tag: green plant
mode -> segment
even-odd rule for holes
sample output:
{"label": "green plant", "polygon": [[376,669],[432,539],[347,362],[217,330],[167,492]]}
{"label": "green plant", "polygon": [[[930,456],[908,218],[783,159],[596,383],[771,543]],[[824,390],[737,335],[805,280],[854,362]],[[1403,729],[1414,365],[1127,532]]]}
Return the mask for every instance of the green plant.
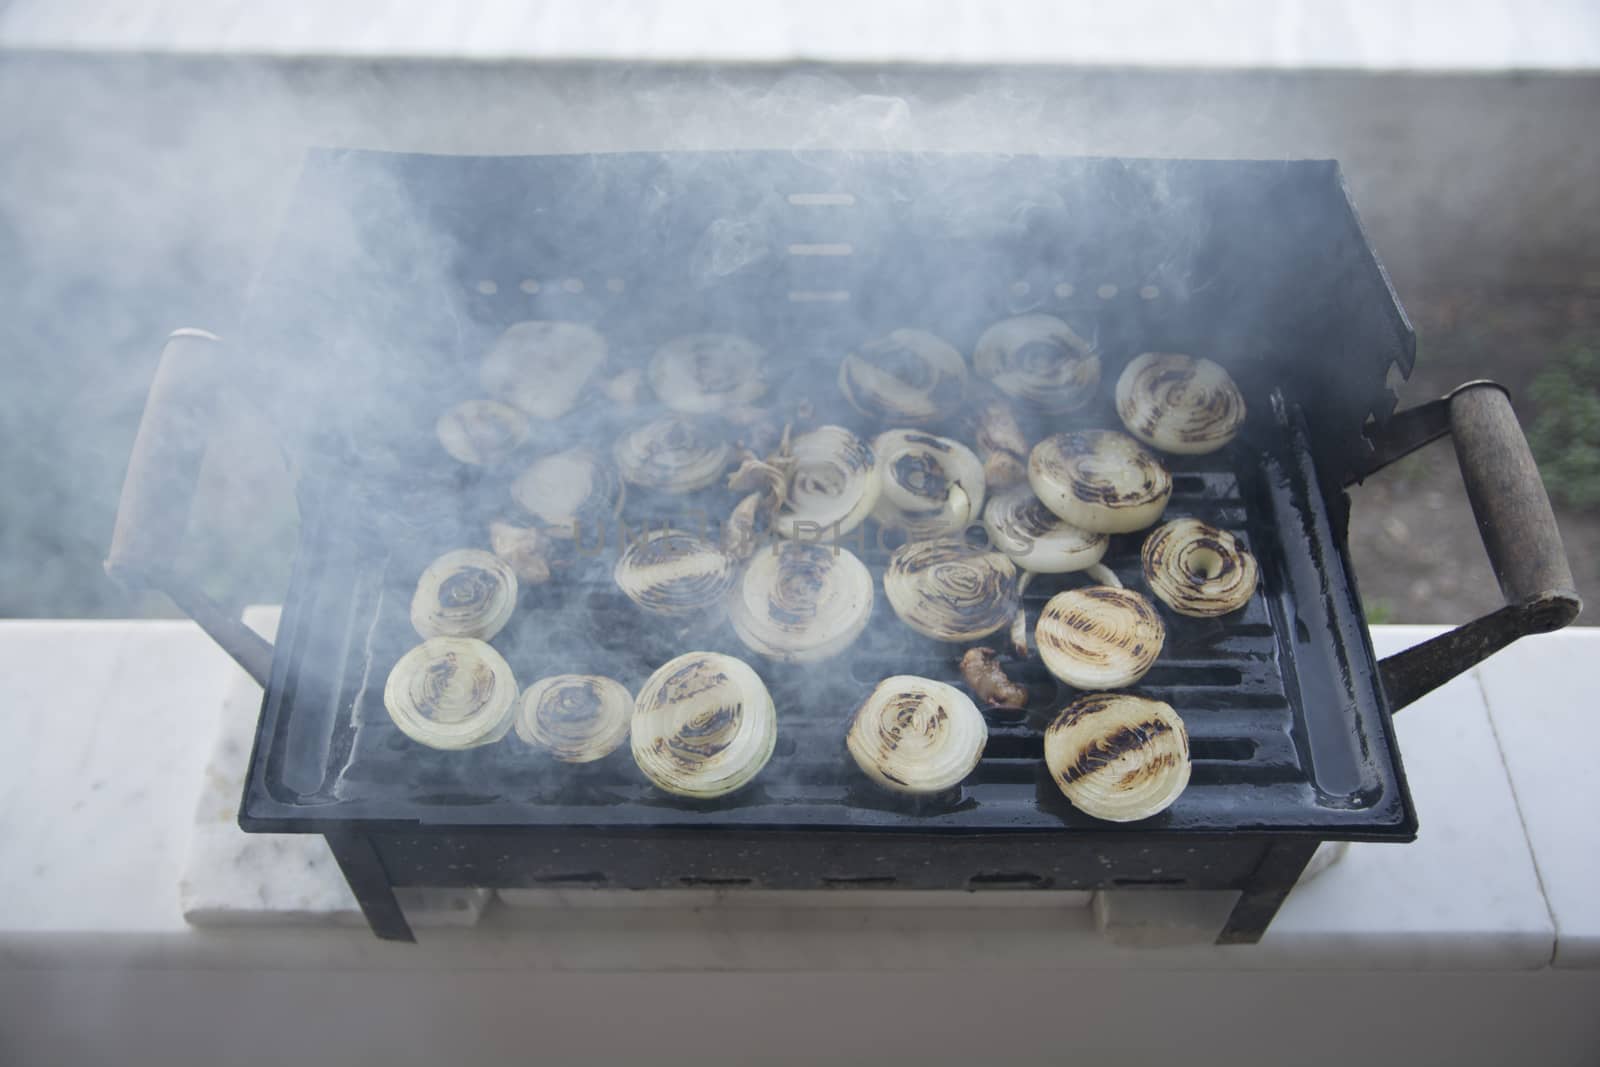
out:
{"label": "green plant", "polygon": [[1368,625],[1383,625],[1392,621],[1393,611],[1391,606],[1387,601],[1380,599],[1374,599],[1364,604],[1364,613]]}
{"label": "green plant", "polygon": [[1586,344],[1567,346],[1534,380],[1531,391],[1538,413],[1528,437],[1545,484],[1554,499],[1576,509],[1600,507],[1600,349]]}

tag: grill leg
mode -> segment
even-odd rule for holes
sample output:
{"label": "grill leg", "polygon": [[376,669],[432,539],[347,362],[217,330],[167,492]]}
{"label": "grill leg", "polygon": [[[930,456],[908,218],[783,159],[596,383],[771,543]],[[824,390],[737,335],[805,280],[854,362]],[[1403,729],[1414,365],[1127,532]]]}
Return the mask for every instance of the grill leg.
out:
{"label": "grill leg", "polygon": [[372,932],[380,939],[415,943],[415,937],[401,909],[387,874],[371,841],[365,836],[342,834],[326,834],[326,839],[336,860],[359,904]]}
{"label": "grill leg", "polygon": [[1287,843],[1268,846],[1261,862],[1241,890],[1241,894],[1217,939],[1217,944],[1255,944],[1259,941],[1318,847],[1318,842],[1314,840],[1304,843]]}

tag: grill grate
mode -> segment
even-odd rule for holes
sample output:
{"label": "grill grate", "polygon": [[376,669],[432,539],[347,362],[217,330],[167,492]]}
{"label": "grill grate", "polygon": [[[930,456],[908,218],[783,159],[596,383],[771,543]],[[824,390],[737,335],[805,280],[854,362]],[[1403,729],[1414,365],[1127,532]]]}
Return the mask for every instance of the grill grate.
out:
{"label": "grill grate", "polygon": [[[1344,284],[1383,285],[1330,166],[1029,160],[744,156],[442,160],[335,153],[315,159],[300,192],[301,211],[262,282],[245,328],[302,471],[302,541],[241,819],[250,829],[323,831],[352,826],[694,828],[1138,833],[1279,830],[1349,837],[1409,837],[1414,830],[1354,590],[1319,463],[1347,464],[1348,434],[1325,429],[1388,410],[1382,371],[1410,354],[1386,310]],[[1169,702],[1186,718],[1195,762],[1191,786],[1169,811],[1130,828],[1097,823],[1070,809],[1041,759],[1043,726],[1070,697],[1035,661],[1007,668],[1033,695],[1031,714],[988,713],[991,736],[982,764],[959,792],[909,803],[870,786],[843,749],[848,720],[872,685],[889,674],[915,673],[959,684],[959,649],[918,638],[894,617],[881,591],[865,636],[844,658],[799,668],[752,657],[726,627],[691,628],[648,619],[611,586],[614,547],[548,585],[524,591],[514,622],[494,640],[523,684],[566,670],[611,675],[634,690],[659,663],[691,647],[731,653],[757,667],[780,710],[777,754],[751,787],[714,803],[690,803],[653,790],[624,751],[584,768],[550,762],[515,739],[467,752],[432,752],[401,736],[381,704],[388,669],[415,640],[406,611],[417,574],[440,551],[484,543],[487,520],[510,509],[504,477],[462,474],[436,448],[431,423],[448,403],[476,394],[474,362],[501,328],[524,317],[595,321],[621,363],[639,365],[664,338],[702,328],[744,332],[773,353],[773,395],[809,397],[818,416],[870,436],[811,361],[901,325],[928,327],[968,352],[985,325],[1024,310],[1058,313],[1097,338],[1106,390],[1131,355],[1150,348],[1224,352],[1252,410],[1243,436],[1220,455],[1178,459],[1168,518],[1192,515],[1235,532],[1261,560],[1261,590],[1243,612],[1217,621],[1165,616],[1168,644],[1137,690]],[[295,389],[294,358],[330,351],[350,378],[334,414]],[[652,415],[593,410],[549,428],[543,446],[586,443],[608,450],[620,426]],[[629,494],[628,523],[687,523],[683,501]],[[1138,535],[1118,536],[1104,562],[1139,589]],[[1033,438],[1077,425],[1117,426],[1107,409],[1028,428]],[[1033,614],[1053,592],[1082,578],[1041,575],[1025,598]],[[887,551],[870,545],[862,557],[880,575]],[[1304,247],[1332,247],[1335,259],[1305,258]],[[1353,356],[1352,334],[1375,343]],[[418,227],[395,226],[394,205]],[[726,515],[731,495],[705,511]]]}
{"label": "grill grate", "polygon": [[[474,822],[553,826],[860,827],[969,830],[1114,829],[1076,813],[1058,792],[1042,759],[1042,730],[1075,691],[1051,677],[1036,656],[1007,668],[1030,692],[1029,712],[985,709],[991,737],[979,767],[963,786],[938,797],[909,800],[882,792],[858,772],[843,745],[850,718],[875,683],[892,674],[918,674],[960,685],[960,647],[921,638],[896,619],[879,586],[872,622],[847,654],[819,665],[777,665],[750,654],[726,625],[657,620],[627,601],[609,579],[619,531],[688,523],[683,500],[635,493],[606,542],[547,585],[523,590],[517,614],[495,641],[523,686],[549,674],[573,671],[609,674],[635,691],[654,667],[689,648],[727,652],[753,663],[780,709],[775,757],[751,787],[715,802],[686,801],[654,790],[623,749],[592,765],[559,764],[516,739],[464,752],[434,752],[401,735],[382,706],[382,683],[394,661],[417,641],[405,611],[416,577],[432,557],[449,548],[483,543],[487,520],[505,511],[508,476],[376,492],[377,498],[442,499],[355,530],[349,508],[310,552],[328,574],[347,578],[349,621],[330,616],[328,630],[357,637],[329,667],[326,690],[319,778],[295,783],[294,807],[442,824]],[[1261,589],[1242,612],[1213,621],[1176,616],[1155,600],[1168,630],[1163,654],[1134,690],[1172,704],[1186,719],[1194,760],[1191,786],[1168,812],[1139,825],[1148,830],[1299,826],[1359,832],[1399,817],[1393,796],[1335,726],[1329,744],[1307,725],[1309,696],[1295,662],[1297,646],[1313,639],[1292,608],[1290,560],[1280,548],[1305,543],[1303,530],[1282,531],[1283,522],[1315,525],[1302,506],[1321,497],[1293,476],[1294,436],[1288,424],[1256,432],[1213,456],[1173,458],[1174,491],[1165,517],[1193,516],[1235,532],[1262,560]],[[1143,534],[1115,535],[1104,561],[1129,587],[1143,588],[1139,552]],[[1032,620],[1053,593],[1087,581],[1079,575],[1039,575],[1024,596]],[[860,539],[845,541],[880,576],[889,552],[871,523]],[[1115,416],[1103,409],[1081,418],[1082,425],[1104,424]],[[819,419],[852,422],[853,412],[824,409]],[[323,680],[305,670],[320,657],[301,658],[302,685]],[[730,508],[736,497],[725,495],[704,511]],[[1005,648],[1004,632],[984,642]]]}

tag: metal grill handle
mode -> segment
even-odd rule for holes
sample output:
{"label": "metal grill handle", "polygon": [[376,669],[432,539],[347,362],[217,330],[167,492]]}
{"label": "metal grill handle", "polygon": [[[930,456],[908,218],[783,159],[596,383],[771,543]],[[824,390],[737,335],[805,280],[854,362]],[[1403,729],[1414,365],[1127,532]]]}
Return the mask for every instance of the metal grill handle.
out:
{"label": "metal grill handle", "polygon": [[1447,433],[1452,436],[1465,487],[1490,562],[1507,605],[1476,620],[1381,661],[1379,670],[1392,710],[1397,711],[1525,635],[1559,630],[1577,618],[1581,605],[1553,512],[1535,461],[1504,387],[1489,381],[1473,381],[1460,386],[1445,397],[1395,415],[1373,441],[1374,455],[1357,481]]}
{"label": "metal grill handle", "polygon": [[104,566],[109,577],[128,588],[158,588],[199,625],[257,681],[265,687],[270,671],[274,646],[244,625],[237,615],[214,602],[175,570],[173,556],[184,536],[217,405],[220,340],[208,331],[180,328],[169,337],[150,388],[124,480],[112,540]]}

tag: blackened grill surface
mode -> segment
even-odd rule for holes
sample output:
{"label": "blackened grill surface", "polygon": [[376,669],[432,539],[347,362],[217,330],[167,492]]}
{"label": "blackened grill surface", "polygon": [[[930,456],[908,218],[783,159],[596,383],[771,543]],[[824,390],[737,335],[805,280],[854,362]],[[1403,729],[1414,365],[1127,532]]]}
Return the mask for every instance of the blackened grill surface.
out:
{"label": "blackened grill surface", "polygon": [[[1080,284],[1065,292],[1040,267],[1065,270],[1059,250],[996,268],[1005,247],[984,253],[967,302],[870,297],[869,278],[850,276],[858,296],[843,308],[755,307],[740,321],[672,322],[646,273],[615,248],[604,250],[604,271],[624,280],[623,298],[514,296],[516,275],[533,272],[492,242],[472,265],[458,260],[427,298],[447,302],[453,340],[430,318],[411,324],[465,374],[398,374],[377,392],[391,406],[381,414],[364,410],[316,438],[302,490],[302,548],[290,591],[240,821],[253,830],[329,830],[341,827],[698,828],[907,832],[1198,833],[1277,831],[1332,837],[1410,838],[1416,829],[1351,578],[1306,427],[1329,417],[1274,374],[1256,342],[1234,370],[1252,408],[1244,436],[1215,456],[1173,459],[1174,491],[1165,519],[1193,516],[1234,532],[1261,560],[1261,589],[1245,610],[1216,621],[1177,617],[1158,604],[1169,634],[1161,658],[1134,691],[1172,703],[1189,728],[1195,770],[1189,789],[1160,817],[1123,827],[1098,822],[1071,810],[1042,763],[1042,728],[1073,695],[1034,660],[1006,667],[1032,694],[1030,714],[987,712],[991,736],[980,767],[958,792],[912,803],[886,795],[857,772],[843,744],[850,717],[878,679],[914,673],[959,684],[960,647],[921,639],[895,618],[879,586],[873,619],[855,649],[823,665],[777,665],[749,653],[726,626],[652,619],[611,585],[614,539],[547,585],[523,591],[514,621],[495,640],[524,687],[553,672],[607,673],[635,691],[654,666],[687,649],[722,650],[751,662],[770,688],[780,715],[777,754],[752,786],[718,802],[685,802],[650,787],[624,749],[592,766],[562,766],[512,739],[468,752],[433,752],[401,736],[382,707],[383,682],[392,664],[416,641],[405,610],[418,573],[440,551],[484,543],[487,519],[507,512],[506,473],[486,475],[457,468],[432,440],[431,419],[451,401],[476,394],[470,368],[497,331],[520,317],[595,320],[625,363],[638,364],[660,340],[701,327],[741,330],[768,347],[779,370],[774,391],[801,390],[818,405],[818,422],[842,422],[868,437],[886,427],[859,419],[803,357],[816,350],[836,352],[902,325],[936,328],[965,349],[990,321],[1032,309],[1091,324],[1106,361],[1103,394],[1131,356],[1148,349],[1203,350],[1268,327],[1206,328],[1185,300],[1186,279],[1168,279],[1168,303],[1107,309],[1092,282],[1108,273],[1136,281],[1125,255],[1089,240]],[[630,492],[625,525],[698,525],[731,509],[733,495],[675,498]],[[268,273],[265,306],[254,328],[267,352],[308,327],[282,327],[284,311],[328,316],[285,281],[293,249]],[[651,417],[650,408],[631,415],[608,412],[571,418],[572,440],[606,447],[618,428]],[[1139,535],[1115,536],[1106,561],[1128,586],[1140,589]],[[1028,425],[1032,439],[1056,430],[1118,425],[1107,403],[1086,413]],[[1026,595],[1031,616],[1054,591],[1084,582],[1080,576],[1040,576]],[[854,536],[843,539],[879,576],[888,554],[869,523],[863,550]],[[921,247],[903,255],[943,279],[952,272]],[[475,222],[455,220],[465,248],[490,240]],[[436,222],[449,198],[437,190],[419,198]],[[497,295],[477,292],[473,277],[500,277]],[[1024,301],[1011,279],[1036,275],[1030,293]],[[964,234],[947,251],[957,257],[977,238]],[[578,273],[571,258],[540,275]],[[867,271],[862,253],[846,272]],[[969,438],[954,425],[932,430]]]}
{"label": "blackened grill surface", "polygon": [[[285,621],[287,696],[276,708],[280,741],[263,768],[274,787],[245,812],[253,820],[314,824],[322,819],[405,820],[445,825],[644,826],[671,825],[961,830],[1118,829],[1074,813],[1051,781],[1042,757],[1042,729],[1076,692],[1049,676],[1036,657],[1007,667],[1030,691],[1030,713],[987,710],[991,736],[979,768],[959,791],[913,803],[887,795],[859,773],[843,745],[851,715],[878,680],[896,674],[917,674],[962,685],[957,663],[964,648],[923,639],[895,618],[879,588],[872,621],[854,649],[824,664],[784,665],[757,658],[721,623],[658,619],[643,613],[615,588],[610,577],[618,531],[690,521],[686,503],[637,493],[602,551],[577,561],[549,585],[525,589],[511,624],[494,639],[524,686],[551,673],[608,673],[636,692],[653,667],[690,648],[723,651],[753,663],[780,709],[777,753],[753,786],[719,802],[688,802],[657,791],[633,766],[626,747],[592,766],[561,765],[515,739],[464,752],[437,752],[415,744],[395,728],[382,704],[383,681],[394,662],[418,640],[405,611],[415,577],[434,555],[458,544],[476,544],[505,487],[488,478],[449,497],[452,507],[375,520],[344,510],[305,547],[317,570],[296,583],[298,613]],[[1405,796],[1373,753],[1388,750],[1385,736],[1362,734],[1377,724],[1375,699],[1328,671],[1336,606],[1317,598],[1315,615],[1303,612],[1292,583],[1341,564],[1329,543],[1319,496],[1296,470],[1293,427],[1285,427],[1277,455],[1243,441],[1214,456],[1175,460],[1169,518],[1192,516],[1235,532],[1262,560],[1261,588],[1244,610],[1219,620],[1178,617],[1158,602],[1168,640],[1155,666],[1132,691],[1173,704],[1190,732],[1194,769],[1191,785],[1169,812],[1137,825],[1139,830],[1316,829],[1339,837],[1410,832]],[[1130,588],[1142,588],[1138,534],[1115,537],[1105,561]],[[1052,593],[1087,582],[1081,575],[1041,575],[1024,597],[1032,619]],[[869,528],[863,558],[879,575],[888,555]],[[862,538],[845,537],[844,545],[860,552]],[[1004,649],[1004,632],[986,642]]]}

